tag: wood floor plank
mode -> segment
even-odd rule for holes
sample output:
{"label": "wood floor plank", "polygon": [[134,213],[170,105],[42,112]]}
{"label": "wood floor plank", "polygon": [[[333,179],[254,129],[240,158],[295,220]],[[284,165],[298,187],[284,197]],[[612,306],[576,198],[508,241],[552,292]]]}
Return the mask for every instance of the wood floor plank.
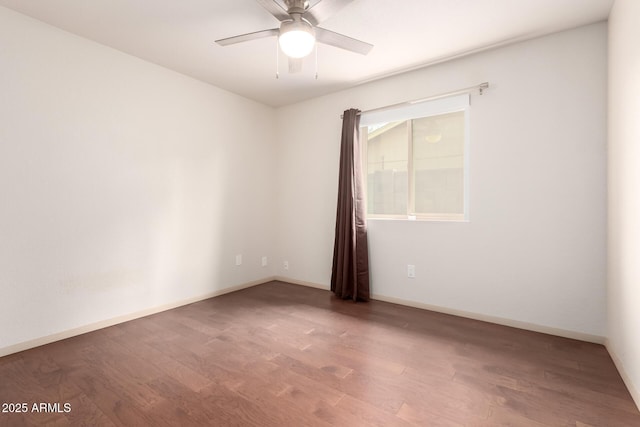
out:
{"label": "wood floor plank", "polygon": [[491,412],[487,420],[481,421],[470,426],[475,427],[548,427],[548,425],[526,418],[516,411],[510,409],[502,406],[491,406]]}
{"label": "wood floor plank", "polygon": [[117,426],[114,422],[102,412],[98,406],[85,395],[81,394],[77,398],[70,402],[71,406],[71,411],[66,416],[69,421],[69,425],[76,426],[85,426],[89,427],[94,426],[102,426],[106,427]]}
{"label": "wood floor plank", "polygon": [[611,359],[603,346],[377,301],[357,304],[332,297],[330,292],[278,282],[271,282],[5,357],[0,358],[0,402],[70,402],[71,412],[0,414],[0,426],[59,425],[126,426],[318,426],[463,426],[484,427],[505,426],[528,427],[554,426],[595,427],[640,426],[640,415]]}
{"label": "wood floor plank", "polygon": [[336,408],[360,421],[352,425],[362,425],[380,427],[393,426],[406,427],[412,425],[401,418],[382,409],[347,394],[337,403]]}
{"label": "wood floor plank", "polygon": [[411,405],[404,402],[398,413],[398,417],[414,425],[432,426],[441,427],[464,427],[464,424],[459,423],[447,418],[429,411],[427,402],[423,405]]}

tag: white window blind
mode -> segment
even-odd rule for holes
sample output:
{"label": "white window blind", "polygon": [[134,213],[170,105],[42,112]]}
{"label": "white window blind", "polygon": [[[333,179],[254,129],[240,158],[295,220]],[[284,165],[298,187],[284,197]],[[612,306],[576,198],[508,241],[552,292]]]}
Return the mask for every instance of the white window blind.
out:
{"label": "white window blind", "polygon": [[451,112],[465,110],[469,105],[469,94],[463,94],[429,101],[408,103],[400,106],[388,108],[384,108],[361,113],[361,118],[360,125],[361,127],[379,124],[424,117]]}

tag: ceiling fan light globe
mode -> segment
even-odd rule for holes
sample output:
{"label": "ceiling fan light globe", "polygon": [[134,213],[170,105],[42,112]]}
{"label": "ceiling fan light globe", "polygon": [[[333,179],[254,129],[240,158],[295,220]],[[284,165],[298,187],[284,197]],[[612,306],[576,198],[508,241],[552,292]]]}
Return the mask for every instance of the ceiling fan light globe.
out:
{"label": "ceiling fan light globe", "polygon": [[303,58],[310,54],[315,44],[315,35],[311,25],[304,21],[283,22],[280,30],[279,41],[280,47],[287,57],[296,58]]}

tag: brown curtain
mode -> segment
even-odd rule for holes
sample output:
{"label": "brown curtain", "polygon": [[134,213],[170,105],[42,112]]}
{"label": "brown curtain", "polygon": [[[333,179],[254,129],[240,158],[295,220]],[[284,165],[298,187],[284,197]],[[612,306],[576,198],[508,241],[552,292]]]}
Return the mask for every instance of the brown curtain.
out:
{"label": "brown curtain", "polygon": [[343,120],[339,175],[338,195],[331,289],[339,298],[367,301],[370,297],[367,234],[364,200],[364,193],[360,155],[360,141],[359,134],[360,110],[351,109],[344,112]]}

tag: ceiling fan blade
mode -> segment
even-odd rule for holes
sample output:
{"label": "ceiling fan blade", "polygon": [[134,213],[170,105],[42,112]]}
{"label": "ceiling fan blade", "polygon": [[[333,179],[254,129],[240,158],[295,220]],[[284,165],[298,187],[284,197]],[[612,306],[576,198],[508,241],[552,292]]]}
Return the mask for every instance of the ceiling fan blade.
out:
{"label": "ceiling fan blade", "polygon": [[301,58],[293,58],[289,57],[288,60],[288,69],[289,73],[297,73],[302,71],[303,59]]}
{"label": "ceiling fan blade", "polygon": [[304,16],[312,25],[316,26],[336,13],[345,6],[354,0],[321,0],[305,12]]}
{"label": "ceiling fan blade", "polygon": [[322,43],[326,44],[360,54],[367,55],[373,47],[371,44],[337,33],[321,28],[317,27],[315,28],[316,36],[316,40]]}
{"label": "ceiling fan blade", "polygon": [[290,15],[288,14],[286,9],[285,9],[278,3],[274,0],[256,0],[259,4],[277,19],[280,21],[289,20],[291,19]]}
{"label": "ceiling fan blade", "polygon": [[277,29],[272,29],[259,31],[245,34],[222,39],[216,40],[215,43],[224,46],[235,44],[252,40],[262,38],[273,36],[277,36],[279,33],[279,29],[275,28]]}

